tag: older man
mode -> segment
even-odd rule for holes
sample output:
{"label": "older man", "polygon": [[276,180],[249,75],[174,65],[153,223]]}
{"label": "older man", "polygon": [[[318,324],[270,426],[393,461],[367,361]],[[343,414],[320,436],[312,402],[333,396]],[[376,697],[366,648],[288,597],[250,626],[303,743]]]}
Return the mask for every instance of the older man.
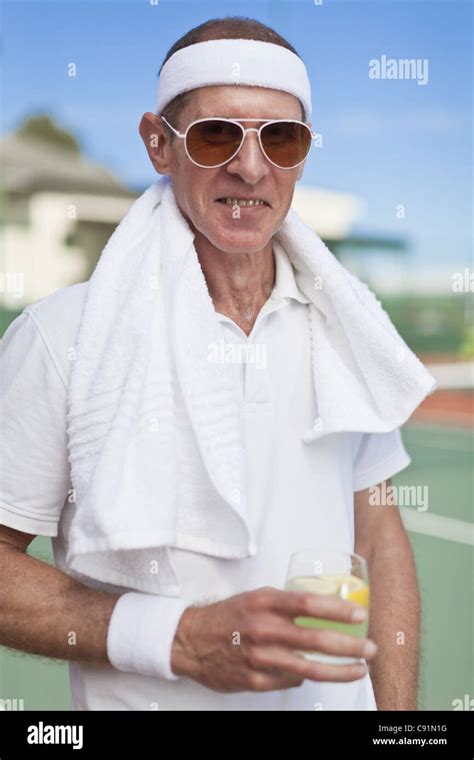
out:
{"label": "older man", "polygon": [[[292,47],[274,31],[254,20],[216,19],[190,31],[170,49],[161,72],[157,115],[146,112],[139,128],[155,170],[167,179],[141,199],[108,245],[90,282],[67,288],[28,308],[8,329],[2,347],[5,425],[0,502],[0,643],[19,649],[69,660],[75,709],[377,709],[416,708],[418,641],[418,591],[411,548],[396,508],[369,506],[369,490],[409,464],[398,427],[429,390],[429,382],[381,310],[299,221],[286,216],[312,142],[309,87],[304,66]],[[290,553],[306,546],[357,552],[367,559],[371,584],[370,639],[295,626],[294,617],[311,616],[346,622],[364,621],[366,609],[336,596],[282,590]],[[27,546],[37,534],[53,537],[56,569],[27,555]],[[303,658],[303,650],[354,659],[350,664],[329,664]]]}

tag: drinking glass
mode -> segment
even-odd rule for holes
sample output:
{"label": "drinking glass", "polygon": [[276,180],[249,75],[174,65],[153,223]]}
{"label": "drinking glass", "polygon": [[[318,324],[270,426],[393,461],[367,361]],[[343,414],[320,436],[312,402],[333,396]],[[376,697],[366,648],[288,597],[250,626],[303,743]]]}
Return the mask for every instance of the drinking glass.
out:
{"label": "drinking glass", "polygon": [[[315,549],[296,551],[290,557],[285,587],[286,590],[307,592],[325,595],[335,596],[355,602],[362,606],[368,611],[369,605],[369,586],[367,564],[362,556],[333,549]],[[361,623],[349,623],[314,617],[295,617],[294,624],[307,628],[337,631],[364,639],[368,631],[368,618]],[[306,659],[331,664],[352,664],[364,661],[354,657],[329,655],[324,653],[305,651],[301,653]]]}

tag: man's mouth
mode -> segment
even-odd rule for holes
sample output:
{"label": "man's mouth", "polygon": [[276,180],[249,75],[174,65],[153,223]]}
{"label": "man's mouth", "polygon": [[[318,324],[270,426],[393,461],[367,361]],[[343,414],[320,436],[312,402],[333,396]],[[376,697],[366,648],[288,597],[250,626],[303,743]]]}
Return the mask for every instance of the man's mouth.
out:
{"label": "man's mouth", "polygon": [[250,199],[242,198],[223,197],[215,200],[221,203],[233,206],[238,205],[239,207],[270,206],[268,202],[262,199]]}

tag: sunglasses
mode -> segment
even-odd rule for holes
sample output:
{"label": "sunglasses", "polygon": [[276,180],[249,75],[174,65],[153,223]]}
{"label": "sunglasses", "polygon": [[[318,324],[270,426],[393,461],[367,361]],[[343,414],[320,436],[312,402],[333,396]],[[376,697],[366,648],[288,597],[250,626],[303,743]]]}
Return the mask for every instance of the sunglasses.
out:
{"label": "sunglasses", "polygon": [[185,140],[185,148],[188,158],[196,165],[202,168],[217,168],[227,163],[237,155],[241,148],[248,132],[257,132],[260,147],[267,160],[275,166],[282,169],[292,169],[300,165],[306,158],[312,145],[312,141],[316,136],[307,124],[300,121],[290,120],[241,119],[242,122],[266,122],[258,128],[245,128],[237,121],[224,118],[206,118],[192,122],[187,128],[185,133],[181,133],[169,124],[165,117],[160,117],[176,136]]}

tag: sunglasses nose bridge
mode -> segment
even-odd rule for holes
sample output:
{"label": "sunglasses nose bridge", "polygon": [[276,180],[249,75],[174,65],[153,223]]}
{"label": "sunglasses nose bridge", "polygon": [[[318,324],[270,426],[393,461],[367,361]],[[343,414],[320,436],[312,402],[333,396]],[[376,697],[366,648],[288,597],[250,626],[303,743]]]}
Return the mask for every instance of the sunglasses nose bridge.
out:
{"label": "sunglasses nose bridge", "polygon": [[241,149],[246,139],[248,131],[249,132],[256,132],[258,137],[261,131],[257,128],[245,128],[241,126],[242,132],[242,137],[240,147]]}
{"label": "sunglasses nose bridge", "polygon": [[258,128],[245,128],[240,124],[242,131],[242,138],[241,143],[239,147],[238,152],[240,152],[243,147],[246,140],[247,134],[249,132],[255,132],[257,135],[257,140],[258,146],[264,157],[268,158],[263,147],[260,136],[262,127]]}

